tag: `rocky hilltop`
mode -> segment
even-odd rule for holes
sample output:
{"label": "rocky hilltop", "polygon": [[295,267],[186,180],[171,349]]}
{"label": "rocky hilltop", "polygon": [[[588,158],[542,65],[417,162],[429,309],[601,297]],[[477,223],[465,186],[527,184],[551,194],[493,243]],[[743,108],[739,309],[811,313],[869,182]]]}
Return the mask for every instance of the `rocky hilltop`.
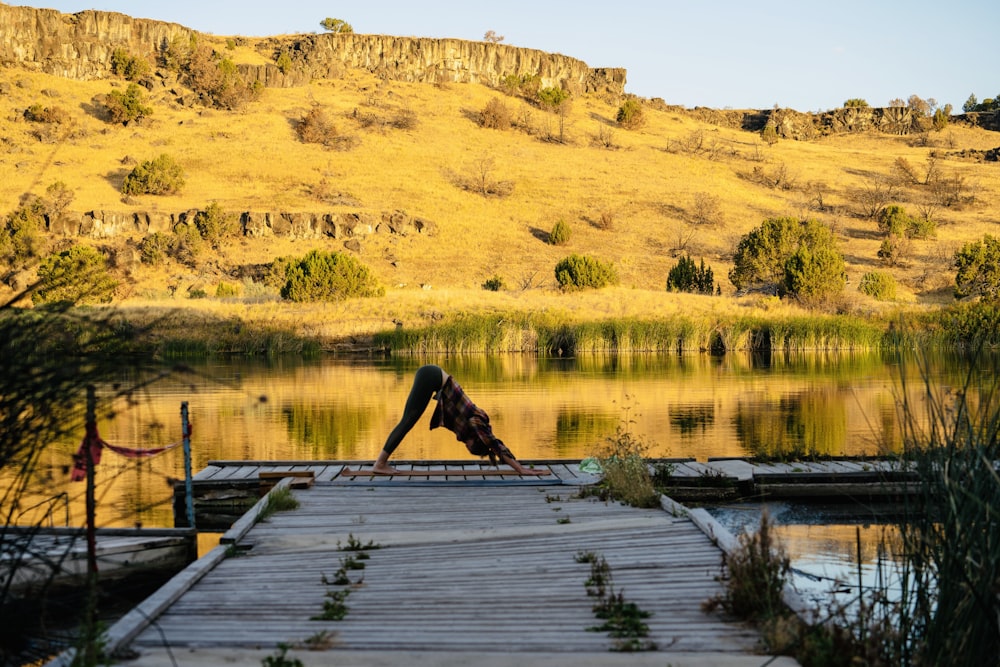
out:
{"label": "rocky hilltop", "polygon": [[[291,36],[259,38],[239,38],[273,62],[281,52],[289,55],[294,66],[280,69],[275,65],[237,64],[250,81],[258,81],[267,86],[299,86],[315,78],[336,78],[344,67],[367,69],[385,79],[412,82],[441,82],[499,84],[506,76],[539,76],[543,87],[556,86],[578,93],[603,93],[622,95],[627,72],[620,68],[592,68],[578,59],[537,50],[476,41],[351,34],[308,34]],[[54,10],[0,4],[0,64],[32,68],[54,75],[83,80],[110,77],[111,53],[119,47],[155,62],[154,56],[174,39],[201,35],[195,31],[177,24],[131,17],[123,14],[90,10],[67,15]]]}

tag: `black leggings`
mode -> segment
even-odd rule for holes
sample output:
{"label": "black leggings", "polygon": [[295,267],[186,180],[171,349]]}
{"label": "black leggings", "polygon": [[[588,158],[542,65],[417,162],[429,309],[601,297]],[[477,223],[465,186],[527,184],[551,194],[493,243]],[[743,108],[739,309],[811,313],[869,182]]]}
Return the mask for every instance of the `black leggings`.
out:
{"label": "black leggings", "polygon": [[407,434],[420,419],[434,395],[443,385],[444,371],[437,365],[424,365],[417,370],[414,378],[414,382],[406,402],[403,415],[399,422],[389,435],[384,445],[383,450],[391,455]]}

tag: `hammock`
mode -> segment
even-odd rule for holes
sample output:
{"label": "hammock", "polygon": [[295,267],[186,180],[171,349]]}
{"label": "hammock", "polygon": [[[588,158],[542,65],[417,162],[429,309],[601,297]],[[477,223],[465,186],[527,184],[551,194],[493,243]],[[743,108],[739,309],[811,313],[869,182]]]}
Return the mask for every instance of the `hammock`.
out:
{"label": "hammock", "polygon": [[[71,474],[71,481],[81,481],[86,479],[88,458],[87,453],[89,447],[89,457],[95,467],[100,463],[102,449],[106,448],[113,452],[125,457],[134,459],[150,457],[167,451],[177,446],[180,442],[175,442],[165,446],[150,448],[130,448],[112,445],[103,440],[98,433],[96,423],[88,422],[86,426],[86,432],[77,453],[73,455],[74,464]],[[189,424],[185,437],[190,437],[191,429]]]}

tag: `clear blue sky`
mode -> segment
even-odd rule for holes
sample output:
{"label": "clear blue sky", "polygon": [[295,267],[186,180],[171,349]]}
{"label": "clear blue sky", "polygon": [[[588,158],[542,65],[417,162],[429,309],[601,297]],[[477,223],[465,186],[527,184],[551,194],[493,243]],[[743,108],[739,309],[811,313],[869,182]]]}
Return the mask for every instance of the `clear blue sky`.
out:
{"label": "clear blue sky", "polygon": [[439,1],[387,0],[345,3],[311,0],[45,0],[26,2],[8,1],[69,12],[96,9],[179,23],[196,30],[221,35],[267,36],[281,34],[323,32],[318,23],[326,16],[346,20],[357,33],[481,40],[488,29],[506,37],[503,43],[573,56],[593,67],[625,67],[628,72],[626,91],[645,97],[660,97],[670,104],[719,108],[770,108],[777,105],[803,111],[819,111],[839,107],[849,98],[863,98],[875,107],[912,94],[960,109],[971,93],[980,100],[1000,95],[1000,69],[997,65],[996,42],[1000,26],[1000,0],[824,0],[772,0],[763,3],[729,0],[555,1]]}

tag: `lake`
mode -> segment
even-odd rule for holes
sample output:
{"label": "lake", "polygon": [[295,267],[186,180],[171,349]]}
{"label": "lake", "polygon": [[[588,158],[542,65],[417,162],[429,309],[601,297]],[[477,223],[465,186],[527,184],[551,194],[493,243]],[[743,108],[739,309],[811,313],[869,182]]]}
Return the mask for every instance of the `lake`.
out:
{"label": "lake", "polygon": [[[191,373],[175,374],[151,386],[131,404],[115,403],[113,418],[102,411],[98,425],[101,436],[111,444],[131,448],[161,447],[181,440],[180,403],[187,402],[192,428],[193,470],[197,472],[213,459],[259,460],[374,459],[400,414],[418,366],[435,362],[450,372],[478,405],[488,412],[496,434],[522,459],[581,459],[595,454],[620,427],[643,439],[653,457],[779,457],[799,453],[875,456],[901,448],[897,408],[904,374],[908,391],[918,402],[926,376],[933,387],[947,387],[961,382],[960,366],[942,357],[922,370],[912,360],[902,365],[894,354],[810,354],[761,356],[738,354],[643,355],[542,358],[528,355],[466,356],[452,358],[219,360],[193,364]],[[183,477],[183,455],[179,447],[153,458],[137,460],[106,452],[97,471],[99,525],[172,526],[171,480]],[[58,510],[56,521],[82,522],[83,485],[68,483],[69,464],[80,441],[53,444],[43,457],[44,494],[67,488],[71,500]],[[395,453],[395,460],[472,459],[463,446],[445,429],[428,430],[430,410]],[[854,554],[855,520],[842,524],[826,524],[820,541],[826,554]],[[811,557],[810,547],[800,546],[802,536],[819,531],[814,525],[789,523],[786,535],[801,559]],[[111,388],[98,388],[99,396],[111,394]]]}

